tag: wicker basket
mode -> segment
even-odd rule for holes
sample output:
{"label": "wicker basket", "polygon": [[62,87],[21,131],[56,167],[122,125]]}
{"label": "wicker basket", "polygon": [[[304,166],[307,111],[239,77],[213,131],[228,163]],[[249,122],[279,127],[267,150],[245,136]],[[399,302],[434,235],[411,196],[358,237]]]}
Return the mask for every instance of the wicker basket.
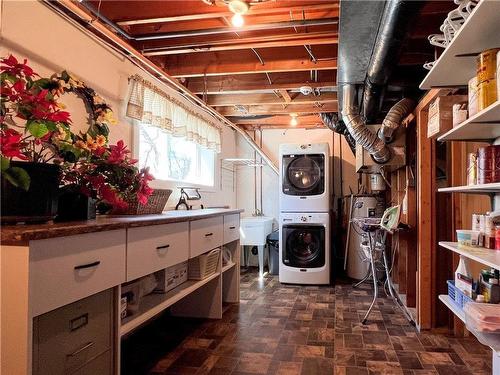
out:
{"label": "wicker basket", "polygon": [[202,280],[216,273],[218,267],[220,250],[221,249],[217,248],[207,253],[201,255],[195,258],[189,259],[188,270],[188,278],[196,280]]}
{"label": "wicker basket", "polygon": [[167,189],[154,189],[154,190],[151,196],[149,196],[147,204],[145,205],[140,204],[137,200],[127,202],[129,205],[127,210],[123,212],[113,212],[113,214],[130,215],[158,214],[162,213],[169,198],[173,190]]}

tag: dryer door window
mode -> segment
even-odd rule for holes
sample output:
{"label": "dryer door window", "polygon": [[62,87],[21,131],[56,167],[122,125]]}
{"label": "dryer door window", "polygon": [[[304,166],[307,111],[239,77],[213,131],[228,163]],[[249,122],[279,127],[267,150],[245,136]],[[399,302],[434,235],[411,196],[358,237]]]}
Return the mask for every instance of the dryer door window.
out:
{"label": "dryer door window", "polygon": [[283,155],[283,193],[290,195],[295,195],[306,196],[323,194],[324,190],[324,154],[309,154],[307,155]]}
{"label": "dryer door window", "polygon": [[304,268],[317,268],[325,266],[325,228],[321,225],[284,225],[282,228],[284,247],[283,245],[282,260],[284,264],[291,267]]}

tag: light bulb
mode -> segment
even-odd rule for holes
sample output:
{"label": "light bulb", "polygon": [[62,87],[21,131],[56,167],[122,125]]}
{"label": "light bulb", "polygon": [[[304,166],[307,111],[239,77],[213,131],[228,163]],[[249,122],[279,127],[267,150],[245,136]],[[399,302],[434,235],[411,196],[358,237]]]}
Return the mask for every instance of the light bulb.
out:
{"label": "light bulb", "polygon": [[237,13],[231,18],[232,25],[235,27],[242,27],[244,24],[244,19],[242,15]]}
{"label": "light bulb", "polygon": [[297,119],[296,117],[292,117],[290,121],[290,125],[292,126],[296,126],[298,123]]}

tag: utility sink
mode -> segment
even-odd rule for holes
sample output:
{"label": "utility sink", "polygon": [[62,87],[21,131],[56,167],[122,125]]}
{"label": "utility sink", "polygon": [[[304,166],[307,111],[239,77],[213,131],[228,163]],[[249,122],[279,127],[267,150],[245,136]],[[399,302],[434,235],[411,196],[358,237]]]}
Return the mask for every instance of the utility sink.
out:
{"label": "utility sink", "polygon": [[272,228],[273,218],[264,216],[256,216],[254,217],[245,217],[241,218],[240,223],[240,244],[244,246],[264,246],[266,242],[267,235],[272,232]]}

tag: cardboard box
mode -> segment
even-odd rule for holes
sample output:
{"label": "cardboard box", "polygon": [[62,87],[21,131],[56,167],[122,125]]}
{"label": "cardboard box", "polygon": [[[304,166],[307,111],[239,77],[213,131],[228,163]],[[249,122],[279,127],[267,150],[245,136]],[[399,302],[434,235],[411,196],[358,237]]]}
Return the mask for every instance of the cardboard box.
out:
{"label": "cardboard box", "polygon": [[430,138],[435,138],[449,131],[453,127],[452,108],[454,104],[461,103],[468,103],[468,97],[464,95],[455,95],[453,96],[441,96],[437,98],[429,105],[427,135]]}

